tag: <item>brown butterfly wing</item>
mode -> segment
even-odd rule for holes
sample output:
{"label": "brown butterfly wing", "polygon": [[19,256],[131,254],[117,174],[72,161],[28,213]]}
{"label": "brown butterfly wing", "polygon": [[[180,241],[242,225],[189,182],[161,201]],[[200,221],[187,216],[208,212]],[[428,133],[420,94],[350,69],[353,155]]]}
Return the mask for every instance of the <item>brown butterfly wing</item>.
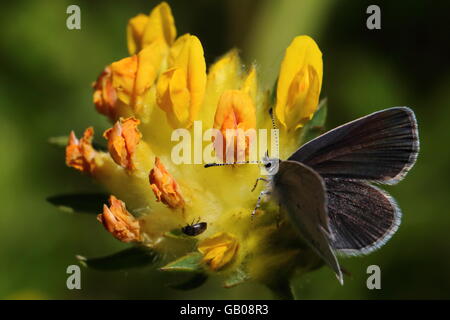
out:
{"label": "brown butterfly wing", "polygon": [[330,245],[330,236],[329,220],[327,212],[327,201],[324,180],[315,171],[303,164],[295,161],[281,161],[278,171],[273,178],[273,182],[275,197],[286,211],[293,225],[299,234],[332,269],[336,274],[340,282],[343,283],[342,273],[337,259]]}

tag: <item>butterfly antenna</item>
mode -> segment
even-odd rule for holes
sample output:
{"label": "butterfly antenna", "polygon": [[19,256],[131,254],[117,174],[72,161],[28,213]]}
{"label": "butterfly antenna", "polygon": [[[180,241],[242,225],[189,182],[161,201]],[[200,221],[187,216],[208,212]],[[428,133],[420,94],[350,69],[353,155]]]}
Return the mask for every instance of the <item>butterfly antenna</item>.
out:
{"label": "butterfly antenna", "polygon": [[269,112],[271,118],[272,124],[273,129],[278,129],[278,127],[276,125],[273,113],[273,108],[271,108],[270,107]]}
{"label": "butterfly antenna", "polygon": [[257,164],[262,163],[259,161],[242,161],[242,162],[224,163],[209,163],[204,165],[204,168],[206,168],[218,166],[232,165],[239,164]]}
{"label": "butterfly antenna", "polygon": [[273,112],[273,108],[270,108],[269,110],[270,118],[271,116],[272,126],[275,131],[275,136],[274,138],[275,142],[276,150],[279,150],[279,135],[278,137],[279,130],[276,124]]}

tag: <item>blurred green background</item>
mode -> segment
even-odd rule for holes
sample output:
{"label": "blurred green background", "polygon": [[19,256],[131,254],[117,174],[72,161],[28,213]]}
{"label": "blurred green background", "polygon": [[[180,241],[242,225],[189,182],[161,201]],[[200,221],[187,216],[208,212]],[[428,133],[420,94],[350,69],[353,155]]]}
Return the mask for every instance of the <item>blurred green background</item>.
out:
{"label": "blurred green background", "polygon": [[[366,28],[366,9],[370,2],[358,1],[313,0],[170,1],[179,34],[190,32],[202,40],[208,64],[233,47],[238,47],[247,63],[257,61],[263,85],[271,88],[286,47],[295,35],[308,34],[316,40],[323,53],[324,63],[323,95],[328,97],[329,107],[328,129],[376,110],[406,104],[416,110],[421,136],[421,152],[416,166],[401,184],[387,189],[398,201],[403,211],[403,222],[397,234],[383,249],[366,257],[341,259],[342,264],[353,274],[342,288],[326,267],[297,280],[297,296],[306,299],[365,299],[450,298],[450,215],[448,210],[450,155],[448,146],[450,111],[450,79],[448,14],[450,1],[377,1],[382,13],[382,29],[371,31]],[[66,289],[66,266],[76,263],[74,255],[99,256],[115,252],[124,246],[106,233],[92,216],[62,213],[44,201],[46,197],[57,193],[96,190],[96,186],[85,177],[65,167],[63,151],[49,145],[47,137],[67,134],[72,129],[79,133],[89,125],[95,125],[97,133],[108,127],[106,120],[95,112],[90,85],[106,64],[126,56],[125,27],[129,18],[141,12],[146,14],[159,2],[147,0],[119,1],[18,1],[2,3],[0,26],[0,273],[0,298],[86,299],[123,298],[191,298],[271,298],[270,293],[261,286],[251,283],[232,289],[223,289],[213,280],[203,287],[189,292],[180,292],[167,288],[161,275],[150,268],[110,273],[82,269],[82,291]],[[66,30],[66,7],[77,3],[81,8],[81,30]],[[380,265],[382,273],[382,290],[368,290],[366,268],[372,264]]]}

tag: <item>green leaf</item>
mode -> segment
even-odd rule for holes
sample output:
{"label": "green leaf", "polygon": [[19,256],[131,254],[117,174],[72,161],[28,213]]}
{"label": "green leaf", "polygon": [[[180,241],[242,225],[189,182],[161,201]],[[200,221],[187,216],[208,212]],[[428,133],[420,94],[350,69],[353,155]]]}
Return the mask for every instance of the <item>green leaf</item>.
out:
{"label": "green leaf", "polygon": [[164,236],[168,238],[179,240],[181,239],[182,240],[196,242],[199,240],[196,237],[190,236],[187,235],[182,232],[181,228],[178,228],[164,233]]}
{"label": "green leaf", "polygon": [[83,266],[98,270],[109,271],[116,271],[131,268],[147,266],[156,262],[159,256],[159,254],[151,248],[143,246],[135,246],[116,253],[111,255],[97,258],[88,258],[78,255],[76,257]]}
{"label": "green leaf", "polygon": [[[59,148],[65,148],[67,145],[69,140],[69,136],[54,136],[56,137],[51,137],[48,139],[48,143],[55,146]],[[94,140],[92,144],[93,148],[98,151],[107,151],[107,147],[105,143],[103,142],[96,141]]]}
{"label": "green leaf", "polygon": [[172,271],[195,272],[199,272],[204,271],[201,264],[201,260],[203,256],[202,254],[197,252],[193,252],[186,255],[166,265],[159,270],[164,271]]}
{"label": "green leaf", "polygon": [[245,282],[250,279],[250,277],[245,271],[240,268],[239,268],[234,272],[224,281],[223,286],[224,287],[226,288],[230,288],[236,286]]}
{"label": "green leaf", "polygon": [[303,144],[313,139],[321,134],[325,132],[325,124],[327,116],[327,99],[325,98],[320,101],[318,108],[313,117],[305,126],[302,131],[301,138]]}
{"label": "green leaf", "polygon": [[271,290],[273,295],[275,299],[282,300],[294,300],[295,298],[293,294],[292,289],[288,280],[286,279],[281,279],[277,282],[275,282],[267,284],[267,287]]}
{"label": "green leaf", "polygon": [[93,214],[97,214],[101,213],[103,204],[108,203],[109,194],[100,193],[81,193],[79,194],[65,194],[52,196],[47,198],[47,201],[54,205],[58,208],[63,211],[70,212],[76,212]]}
{"label": "green leaf", "polygon": [[206,274],[202,273],[194,273],[194,275],[192,276],[187,280],[177,284],[170,284],[169,287],[173,289],[186,291],[187,290],[192,290],[197,288],[201,286],[208,280],[208,276]]}
{"label": "green leaf", "polygon": [[65,148],[68,143],[69,137],[67,136],[58,136],[54,137],[50,137],[48,140],[48,143],[57,147],[64,148]]}

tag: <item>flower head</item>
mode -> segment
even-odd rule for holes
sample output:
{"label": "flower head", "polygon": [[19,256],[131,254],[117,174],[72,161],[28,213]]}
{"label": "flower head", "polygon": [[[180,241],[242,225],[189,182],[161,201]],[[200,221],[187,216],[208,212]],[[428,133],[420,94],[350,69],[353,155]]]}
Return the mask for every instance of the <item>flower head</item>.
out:
{"label": "flower head", "polygon": [[92,127],[88,127],[85,131],[83,136],[79,141],[72,130],[69,137],[69,141],[66,147],[66,162],[67,166],[72,167],[82,172],[90,173],[94,170],[95,166],[95,160],[96,152],[92,146],[92,142],[94,131]]}
{"label": "flower head", "polygon": [[[148,15],[138,15],[129,21],[127,32],[130,56],[110,64],[101,74],[94,86],[94,100],[97,110],[108,117],[114,125],[104,133],[109,153],[94,150],[91,145],[93,130],[89,128],[79,141],[72,132],[66,154],[67,164],[81,171],[93,173],[92,177],[111,193],[124,200],[132,212],[139,212],[139,221],[127,211],[124,203],[113,196],[98,218],[109,232],[123,242],[142,242],[148,250],[153,250],[165,258],[175,258],[174,263],[186,258],[188,267],[196,273],[220,274],[235,279],[253,279],[272,287],[292,276],[297,270],[308,271],[318,266],[316,255],[299,239],[291,225],[272,201],[263,201],[254,220],[250,217],[258,197],[251,189],[260,174],[259,166],[239,164],[206,170],[197,156],[205,158],[207,147],[213,162],[217,158],[223,161],[239,161],[253,153],[253,147],[258,147],[256,154],[264,154],[268,148],[253,139],[258,130],[273,128],[268,109],[275,108],[275,115],[282,127],[279,143],[283,155],[297,149],[301,142],[294,132],[307,124],[317,109],[322,79],[322,55],[314,40],[305,36],[296,37],[287,50],[281,66],[276,93],[276,104],[258,83],[257,68],[244,68],[237,51],[233,49],[212,64],[207,74],[202,44],[196,36],[186,34],[176,39],[176,30],[170,8],[166,3],[161,3]],[[199,218],[207,223],[207,229],[193,238],[180,233],[182,226]],[[174,161],[175,147],[173,136],[186,137],[187,148],[177,148],[185,162]]]}
{"label": "flower head", "polygon": [[121,119],[117,121],[113,127],[104,132],[104,136],[108,141],[108,149],[111,156],[117,164],[129,170],[134,169],[133,157],[137,146],[142,136],[137,127],[139,125],[140,121],[134,118],[129,118],[127,119]]}
{"label": "flower head", "polygon": [[106,230],[111,233],[114,237],[123,242],[141,241],[140,231],[140,227],[139,222],[135,219],[133,215],[129,213],[126,209],[125,203],[115,197],[111,195],[109,201],[110,206],[104,205],[103,209],[103,213],[98,215],[97,220],[102,223]]}
{"label": "flower head", "polygon": [[299,36],[295,38],[287,49],[286,53],[281,65],[276,94],[277,100],[276,102],[275,113],[278,119],[285,129],[296,129],[304,126],[312,117],[318,105],[323,73],[322,54],[314,40],[307,36]]}

